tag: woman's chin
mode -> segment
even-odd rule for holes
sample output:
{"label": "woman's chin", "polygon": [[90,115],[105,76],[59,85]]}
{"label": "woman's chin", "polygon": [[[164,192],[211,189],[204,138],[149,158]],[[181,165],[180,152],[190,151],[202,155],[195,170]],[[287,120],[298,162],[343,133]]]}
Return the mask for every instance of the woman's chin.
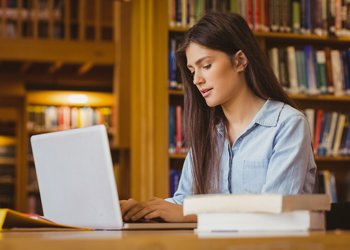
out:
{"label": "woman's chin", "polygon": [[219,105],[217,102],[209,101],[211,100],[206,100],[206,102],[207,106],[211,107],[215,107]]}

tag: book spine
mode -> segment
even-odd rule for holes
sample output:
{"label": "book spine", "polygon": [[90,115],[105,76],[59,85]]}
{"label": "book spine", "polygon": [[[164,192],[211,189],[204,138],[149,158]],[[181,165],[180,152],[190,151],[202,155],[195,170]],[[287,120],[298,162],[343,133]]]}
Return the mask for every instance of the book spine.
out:
{"label": "book spine", "polygon": [[317,84],[316,79],[316,73],[314,61],[314,52],[312,47],[310,46],[306,46],[304,49],[306,65],[307,70],[306,70],[308,86],[308,93],[312,95],[318,94]]}
{"label": "book spine", "polygon": [[275,75],[278,80],[279,81],[280,81],[280,77],[279,72],[280,72],[279,65],[279,52],[278,48],[274,47],[269,50],[269,55],[270,63],[272,67],[273,71]]}
{"label": "book spine", "polygon": [[313,109],[305,109],[304,111],[307,118],[311,134],[312,140],[313,141],[314,141],[315,127],[315,110]]}
{"label": "book spine", "polygon": [[169,181],[170,187],[170,197],[173,197],[178,188],[179,183],[181,174],[180,170],[170,169],[170,183]]}
{"label": "book spine", "polygon": [[300,19],[300,0],[293,0],[292,3],[292,29],[293,33],[300,33],[301,26]]}
{"label": "book spine", "polygon": [[342,136],[344,127],[345,125],[346,115],[342,114],[340,114],[339,117],[339,119],[336,130],[335,139],[333,147],[333,156],[338,156],[339,154],[339,150]]}
{"label": "book spine", "polygon": [[288,72],[290,88],[289,89],[290,92],[295,94],[298,93],[297,71],[296,62],[295,48],[292,46],[288,46],[287,48],[288,66]]}
{"label": "book spine", "polygon": [[327,93],[327,88],[326,63],[326,58],[325,51],[323,50],[317,50],[316,53],[316,59],[318,72],[319,78],[318,76],[319,82],[319,89],[321,94],[323,94]]}
{"label": "book spine", "polygon": [[341,56],[339,50],[331,50],[331,57],[332,67],[334,86],[334,93],[336,96],[340,96],[344,94],[343,89],[343,72],[342,68]]}
{"label": "book spine", "polygon": [[177,88],[177,82],[176,73],[177,69],[176,64],[176,52],[177,42],[175,38],[170,38],[169,55],[169,88]]}
{"label": "book spine", "polygon": [[176,121],[175,114],[175,106],[171,105],[169,107],[169,153],[175,153],[176,149],[175,135],[176,134],[175,131],[176,126],[175,119]]}
{"label": "book spine", "polygon": [[314,154],[316,155],[318,151],[321,136],[321,132],[322,122],[324,114],[323,110],[319,110],[317,111],[316,122],[315,132],[313,148],[314,150]]}
{"label": "book spine", "polygon": [[331,49],[328,47],[326,47],[325,50],[326,62],[327,80],[327,91],[329,94],[333,94],[334,92],[334,85],[332,64],[331,57]]}

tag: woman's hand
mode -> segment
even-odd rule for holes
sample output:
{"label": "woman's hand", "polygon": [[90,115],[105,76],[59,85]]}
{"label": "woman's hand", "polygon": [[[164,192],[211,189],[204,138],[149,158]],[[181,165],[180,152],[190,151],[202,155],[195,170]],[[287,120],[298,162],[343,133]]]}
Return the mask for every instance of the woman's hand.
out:
{"label": "woman's hand", "polygon": [[143,219],[149,220],[159,218],[167,222],[196,222],[198,218],[194,215],[187,216],[183,216],[183,206],[175,204],[168,202],[163,199],[159,198],[152,198],[151,200],[144,202],[140,203],[132,199],[120,201],[120,205],[124,221],[137,221]]}

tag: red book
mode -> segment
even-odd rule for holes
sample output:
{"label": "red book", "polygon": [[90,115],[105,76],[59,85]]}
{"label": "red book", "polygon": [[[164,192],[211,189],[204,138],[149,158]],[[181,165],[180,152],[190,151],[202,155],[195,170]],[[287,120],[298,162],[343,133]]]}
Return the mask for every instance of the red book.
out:
{"label": "red book", "polygon": [[251,30],[252,28],[252,31],[254,27],[253,20],[253,1],[255,0],[248,0],[246,4],[247,9],[246,10],[246,20]]}
{"label": "red book", "polygon": [[64,107],[62,106],[61,105],[58,109],[58,127],[60,130],[64,129]]}
{"label": "red book", "polygon": [[315,132],[314,139],[314,143],[313,148],[315,156],[317,154],[320,140],[321,132],[322,123],[323,115],[323,110],[318,110],[317,112],[316,121]]}
{"label": "red book", "polygon": [[254,31],[258,31],[257,32],[262,30],[261,10],[261,5],[259,0],[253,0],[253,7],[254,15],[253,17]]}

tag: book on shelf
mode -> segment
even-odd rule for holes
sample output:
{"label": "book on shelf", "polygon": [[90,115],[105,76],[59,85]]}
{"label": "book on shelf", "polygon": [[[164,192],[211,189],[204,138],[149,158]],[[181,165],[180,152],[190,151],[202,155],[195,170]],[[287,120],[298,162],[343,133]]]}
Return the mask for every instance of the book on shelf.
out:
{"label": "book on shelf", "polygon": [[173,197],[178,188],[179,183],[181,175],[181,171],[176,169],[170,169],[170,182],[169,180],[170,188],[170,196],[168,197]]}
{"label": "book on shelf", "polygon": [[169,81],[169,89],[181,90],[183,89],[183,85],[181,82],[181,78],[180,73],[177,67],[176,56],[176,51],[182,41],[183,37],[183,34],[179,33],[181,34],[174,32],[176,33],[171,33],[169,39],[169,48],[168,55],[169,65],[168,63],[169,71],[169,77],[168,75]]}
{"label": "book on shelf", "polygon": [[299,210],[297,211],[283,212],[278,214],[272,213],[251,213],[247,212],[235,213],[202,213],[197,215],[197,232],[214,232],[237,231],[300,231],[321,230],[325,230],[325,215],[323,211],[317,211]]}
{"label": "book on shelf", "polygon": [[294,46],[282,47],[273,47],[269,49],[268,54],[273,71],[283,87],[291,94],[296,94],[298,93],[311,95],[326,94],[333,94],[337,96],[349,95],[350,91],[350,49],[343,50],[335,49],[331,49],[327,47],[323,48],[315,48],[309,45],[302,48],[295,48]]}
{"label": "book on shelf", "polygon": [[[1,32],[3,37],[11,38],[24,37],[29,37],[33,36],[34,25],[37,26],[38,38],[48,38],[50,33],[52,33],[52,38],[58,39],[63,38],[63,14],[64,0],[53,0],[51,5],[48,1],[39,1],[37,5],[33,4],[31,1],[25,0],[22,1],[10,0],[4,2],[0,7],[0,16],[5,22],[4,28]],[[23,27],[20,30],[19,27]],[[52,24],[52,30],[51,27],[51,22]]]}
{"label": "book on shelf", "polygon": [[308,118],[311,129],[313,136],[313,142],[314,153],[319,156],[346,156],[350,154],[350,131],[348,126],[350,117],[349,115],[337,112],[331,112],[320,109],[319,110],[307,109],[305,112]]}
{"label": "book on shelf", "polygon": [[338,201],[337,196],[336,182],[334,173],[328,170],[321,170],[319,171],[318,172],[318,183],[319,193],[321,193],[329,195],[331,203],[335,203]]}
{"label": "book on shelf", "polygon": [[176,144],[175,140],[176,128],[176,122],[175,107],[174,105],[170,105],[169,108],[169,153],[175,153]]}
{"label": "book on shelf", "polygon": [[0,207],[8,207],[13,208],[15,204],[15,194],[16,172],[16,148],[13,144],[12,140],[16,140],[11,137],[5,136],[0,136],[0,140],[7,141],[7,143],[5,142],[1,145],[0,143]]}
{"label": "book on shelf", "polygon": [[108,127],[113,127],[112,120],[112,107],[92,107],[86,106],[82,107],[60,106],[47,106],[31,105],[27,107],[28,115],[28,119],[27,128],[31,130],[58,130],[76,128],[91,126],[99,124],[104,124]]}
{"label": "book on shelf", "polygon": [[1,208],[0,211],[0,231],[8,230],[13,229],[22,229],[45,228],[52,228],[71,229],[88,230],[87,228],[83,228],[75,227],[67,225],[59,224],[46,219],[39,215],[25,214],[11,209]]}
{"label": "book on shelf", "polygon": [[255,213],[253,212],[268,213],[279,213],[300,210],[322,211],[330,209],[330,199],[329,195],[321,194],[284,195],[276,194],[241,194],[237,195],[233,194],[206,194],[204,195],[197,195],[186,197],[183,205],[184,215],[206,213],[215,213],[248,212]]}
{"label": "book on shelf", "polygon": [[183,123],[182,118],[183,120],[183,109],[181,105],[170,105],[169,108],[169,153],[184,153],[187,151],[184,147]]}
{"label": "book on shelf", "polygon": [[247,0],[225,1],[212,0],[205,1],[183,0],[168,0],[169,24],[170,27],[181,27],[185,28],[190,27],[199,20],[202,15],[208,11],[214,11],[238,13],[245,18],[250,28],[255,31],[265,31],[305,34],[314,34],[320,36],[325,36],[329,34],[334,36],[348,36],[350,32],[350,15],[346,14],[350,12],[350,6],[346,1],[302,0],[275,0],[265,1]]}

